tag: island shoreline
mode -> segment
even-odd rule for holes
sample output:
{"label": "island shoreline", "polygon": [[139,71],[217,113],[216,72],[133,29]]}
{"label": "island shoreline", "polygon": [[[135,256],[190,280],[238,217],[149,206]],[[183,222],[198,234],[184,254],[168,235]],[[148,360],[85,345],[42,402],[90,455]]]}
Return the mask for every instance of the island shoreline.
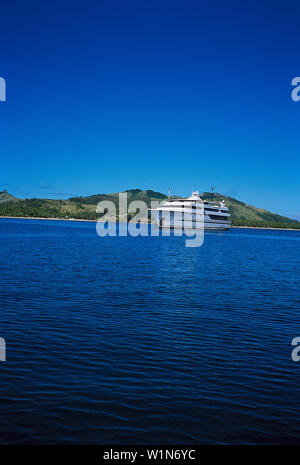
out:
{"label": "island shoreline", "polygon": [[[0,216],[0,219],[16,219],[35,220],[39,220],[60,221],[65,221],[86,222],[92,222],[97,223],[98,220],[81,219],[75,218],[56,218],[34,217],[25,217],[5,216]],[[231,229],[250,229],[269,230],[290,231],[300,231],[300,228],[280,228],[264,227],[242,226],[231,226]],[[120,223],[126,223],[124,222],[116,222],[117,224]],[[146,224],[148,223],[144,223],[142,224]]]}

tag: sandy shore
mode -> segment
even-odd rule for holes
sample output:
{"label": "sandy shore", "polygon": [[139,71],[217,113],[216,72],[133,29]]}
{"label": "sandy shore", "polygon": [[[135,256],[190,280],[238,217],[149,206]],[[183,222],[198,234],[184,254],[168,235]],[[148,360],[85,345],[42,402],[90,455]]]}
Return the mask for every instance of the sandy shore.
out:
{"label": "sandy shore", "polygon": [[271,230],[276,230],[293,231],[300,231],[300,229],[298,228],[280,228],[264,227],[260,227],[242,226],[232,226],[231,229],[239,228],[250,229],[254,229]]}
{"label": "sandy shore", "polygon": [[23,219],[38,220],[42,220],[61,221],[72,221],[91,222],[97,222],[97,220],[80,219],[74,218],[54,218],[36,217],[23,217],[5,216],[0,216],[0,218],[13,219]]}
{"label": "sandy shore", "polygon": [[[20,219],[41,220],[62,221],[66,221],[87,222],[97,222],[97,220],[80,219],[76,218],[55,218],[33,217],[22,217],[4,216],[0,216],[0,218],[9,219]],[[269,230],[273,230],[296,231],[300,231],[300,229],[294,228],[282,228],[262,227],[240,226],[232,226],[231,229],[239,228],[244,229],[250,229]]]}

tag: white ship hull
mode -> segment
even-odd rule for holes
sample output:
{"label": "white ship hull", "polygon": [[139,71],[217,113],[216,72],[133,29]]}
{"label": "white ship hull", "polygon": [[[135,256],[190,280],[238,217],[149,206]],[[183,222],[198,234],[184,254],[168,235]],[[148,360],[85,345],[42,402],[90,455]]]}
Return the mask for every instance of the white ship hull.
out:
{"label": "white ship hull", "polygon": [[231,221],[213,220],[206,217],[206,214],[203,219],[203,217],[193,218],[187,213],[185,213],[183,218],[182,212],[165,212],[162,210],[152,211],[152,220],[155,224],[161,228],[178,229],[200,229],[217,231],[223,231],[230,230],[231,226]]}

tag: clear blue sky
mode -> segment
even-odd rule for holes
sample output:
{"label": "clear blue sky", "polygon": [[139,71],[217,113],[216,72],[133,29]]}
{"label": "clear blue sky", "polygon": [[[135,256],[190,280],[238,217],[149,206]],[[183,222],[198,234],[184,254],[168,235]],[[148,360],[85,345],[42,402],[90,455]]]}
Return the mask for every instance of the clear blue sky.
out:
{"label": "clear blue sky", "polygon": [[128,188],[146,188],[167,192],[169,184],[173,194],[190,195],[191,189],[208,190],[213,184],[217,191],[272,211],[300,218],[299,174],[300,170],[300,103],[293,102],[290,95],[292,78],[300,75],[300,1],[239,1],[91,0],[54,0],[47,2],[36,0],[2,0],[1,4],[0,27],[0,75],[7,80],[7,102],[0,102],[0,187],[20,197],[47,197],[58,198],[124,190]]}

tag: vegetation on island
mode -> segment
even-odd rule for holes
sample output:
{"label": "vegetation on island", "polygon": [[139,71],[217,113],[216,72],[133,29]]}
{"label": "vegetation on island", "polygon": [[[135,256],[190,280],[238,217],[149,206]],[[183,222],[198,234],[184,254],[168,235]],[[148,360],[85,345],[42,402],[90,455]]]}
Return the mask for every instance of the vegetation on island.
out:
{"label": "vegetation on island", "polygon": [[[64,200],[31,198],[33,199],[19,199],[13,196],[5,190],[0,193],[0,216],[17,217],[33,217],[48,218],[71,219],[96,220],[102,215],[96,214],[96,205],[103,200],[111,200],[116,206],[117,216],[118,212],[119,193],[105,194],[100,194],[82,197],[74,197]],[[271,228],[285,228],[300,229],[300,222],[247,204],[236,199],[217,193],[204,192],[200,195],[202,199],[211,202],[219,202],[223,199],[228,207],[231,215],[232,226],[241,226]],[[167,195],[150,190],[133,189],[127,191],[128,203],[137,200],[143,200],[149,208],[152,201],[162,201],[167,199]],[[129,218],[134,215],[130,213]]]}
{"label": "vegetation on island", "polygon": [[211,202],[219,202],[223,199],[230,212],[232,224],[234,226],[243,226],[269,228],[285,228],[300,229],[300,222],[296,220],[270,212],[266,210],[252,206],[229,196],[223,196],[222,194],[205,192],[200,195],[202,199]]}

